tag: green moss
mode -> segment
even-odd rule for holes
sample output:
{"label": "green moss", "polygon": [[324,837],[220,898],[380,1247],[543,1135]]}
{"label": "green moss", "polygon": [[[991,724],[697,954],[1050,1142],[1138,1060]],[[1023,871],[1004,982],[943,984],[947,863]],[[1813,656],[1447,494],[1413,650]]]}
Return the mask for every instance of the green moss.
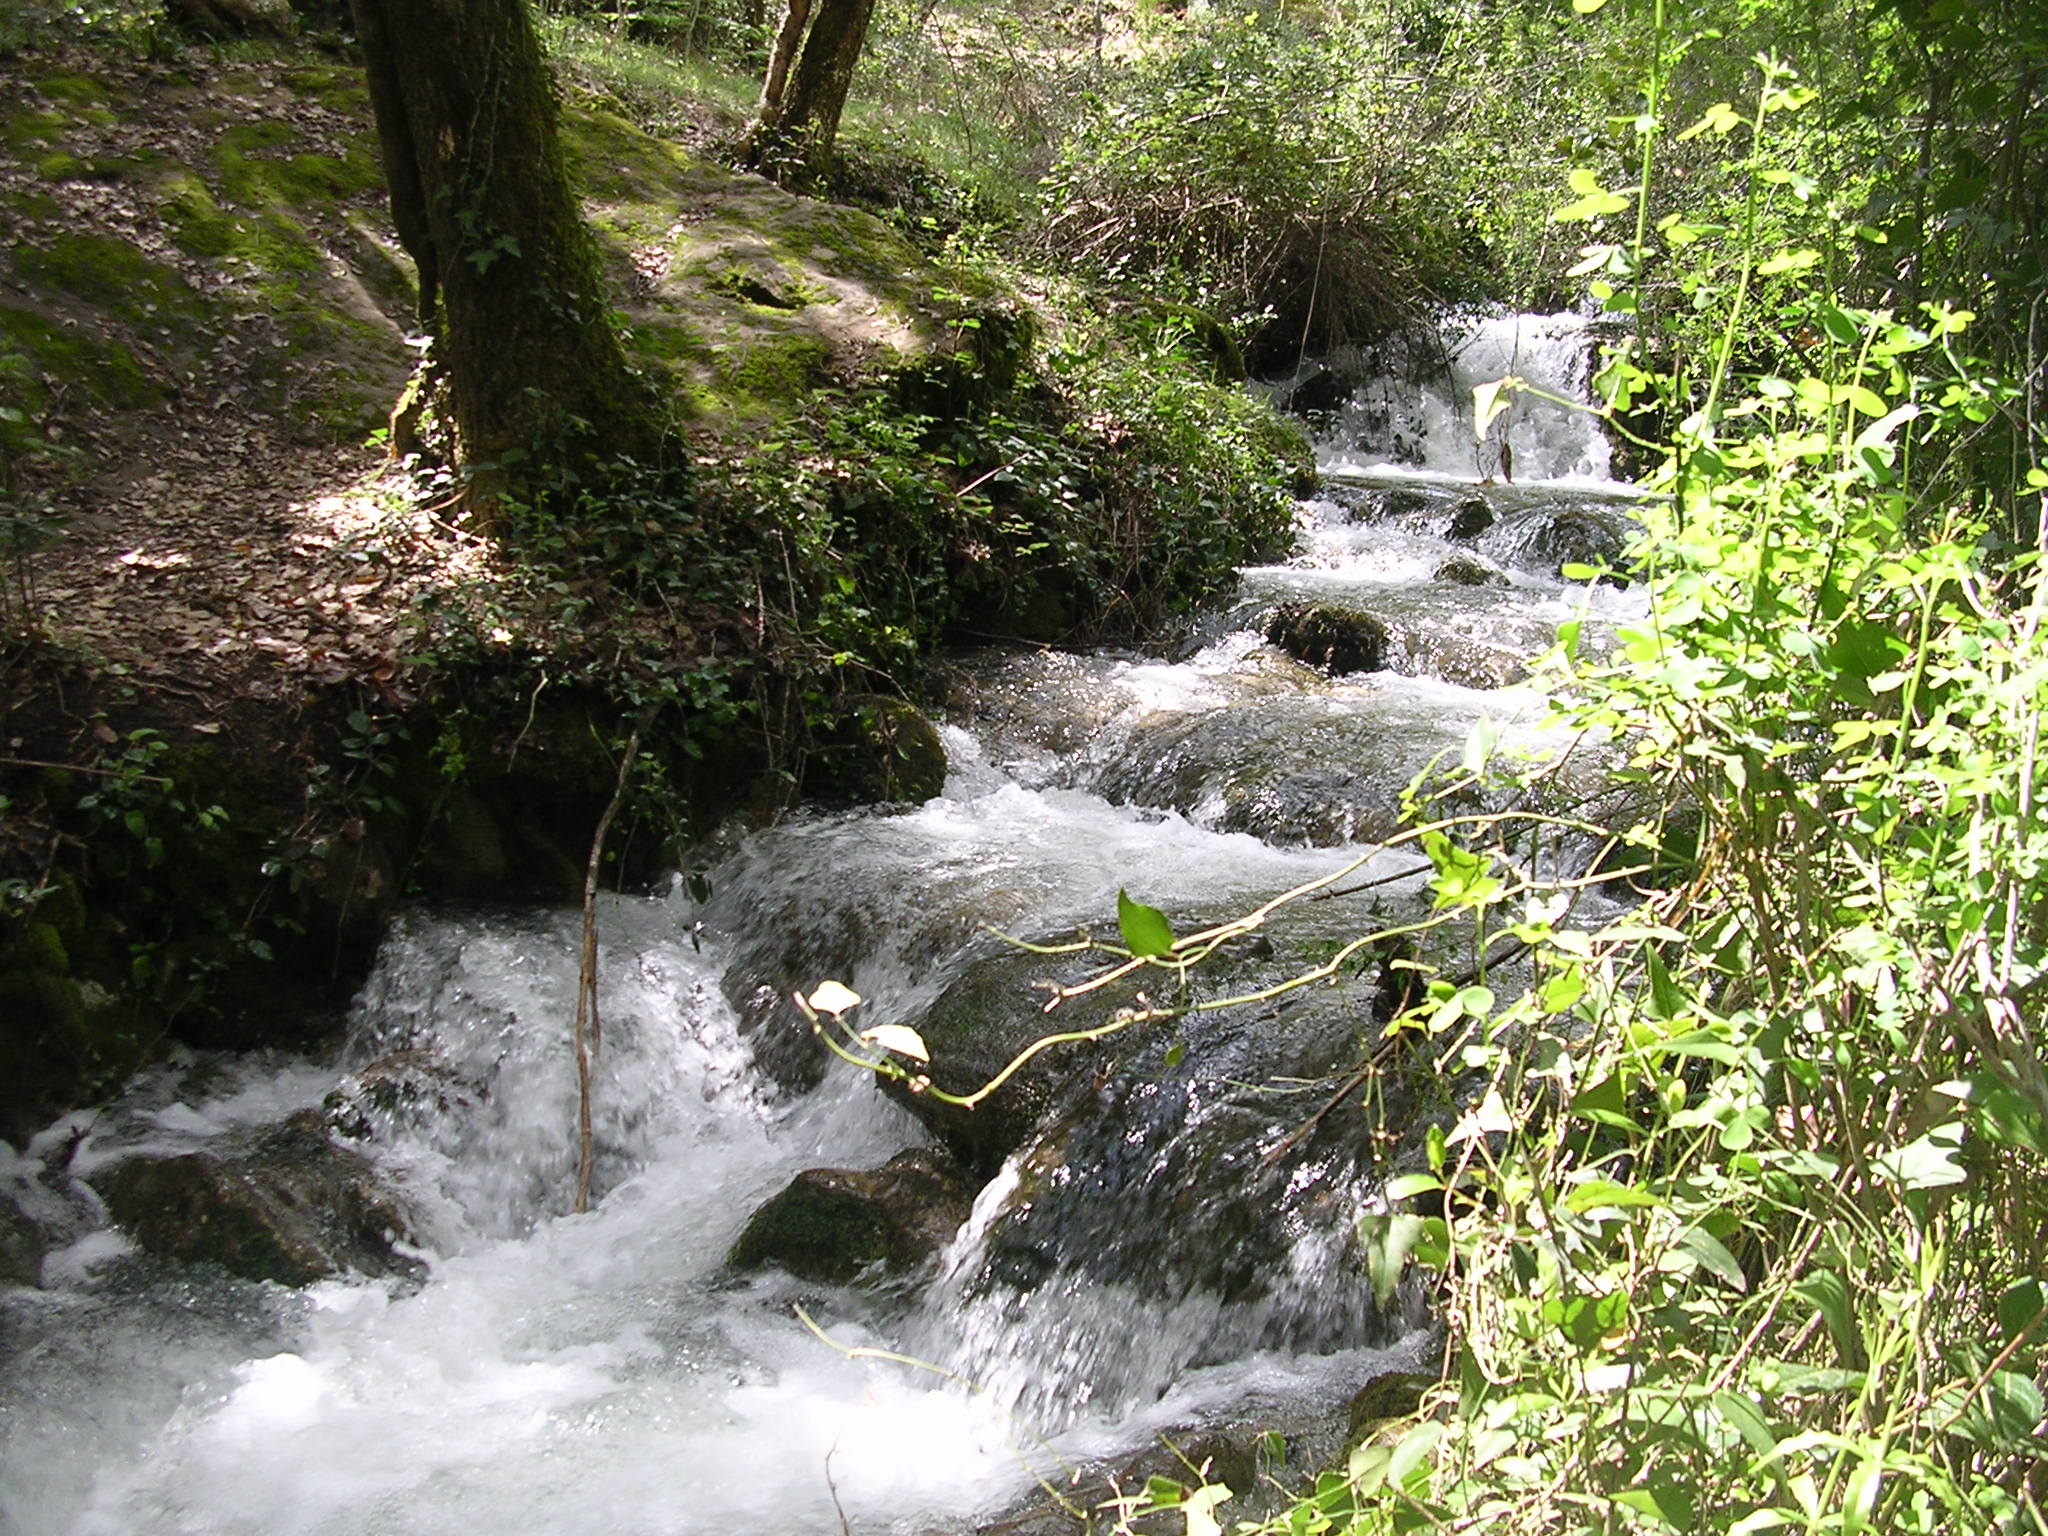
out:
{"label": "green moss", "polygon": [[222,213],[204,182],[190,173],[177,173],[159,185],[159,212],[172,242],[187,254],[212,260],[226,255],[236,248],[238,231],[236,221]]}
{"label": "green moss", "polygon": [[651,318],[636,324],[625,338],[630,357],[644,366],[650,364],[670,368],[685,364],[710,362],[715,355],[712,348],[691,328],[665,318]]}
{"label": "green moss", "polygon": [[27,110],[8,118],[3,136],[8,147],[16,151],[26,151],[39,146],[47,147],[51,142],[61,137],[72,125],[72,120],[61,114],[40,110]]}
{"label": "green moss", "polygon": [[82,391],[114,409],[133,409],[159,403],[163,392],[124,348],[77,328],[60,327],[32,312],[0,306],[0,341],[28,357],[37,376],[25,389],[30,408],[40,410],[48,398],[48,385],[55,381]]}
{"label": "green moss", "polygon": [[368,95],[362,69],[340,65],[312,64],[287,68],[277,77],[283,85],[301,98],[315,100],[337,111],[368,111]]}
{"label": "green moss", "polygon": [[796,403],[807,391],[825,379],[830,359],[830,349],[824,340],[806,333],[778,340],[762,337],[736,355],[727,354],[722,372],[736,394],[760,404],[787,406]]}
{"label": "green moss", "polygon": [[153,309],[168,314],[195,313],[198,296],[176,271],[148,259],[123,240],[96,234],[63,234],[44,247],[20,246],[11,254],[14,271],[30,284],[57,290],[124,316],[137,316]]}
{"label": "green moss", "polygon": [[37,164],[37,173],[42,179],[52,182],[84,178],[88,173],[87,164],[68,152],[58,151],[42,158]]}
{"label": "green moss", "polygon": [[564,115],[564,146],[572,177],[588,196],[600,199],[654,201],[673,196],[676,173],[694,164],[687,153],[645,133],[622,117],[603,111],[579,108]]}
{"label": "green moss", "polygon": [[106,88],[97,81],[82,75],[47,76],[37,82],[37,89],[46,99],[82,106],[103,104],[108,98]]}
{"label": "green moss", "polygon": [[51,975],[61,976],[69,974],[71,967],[70,959],[56,926],[49,922],[35,922],[26,926],[20,945],[18,959],[28,969]]}

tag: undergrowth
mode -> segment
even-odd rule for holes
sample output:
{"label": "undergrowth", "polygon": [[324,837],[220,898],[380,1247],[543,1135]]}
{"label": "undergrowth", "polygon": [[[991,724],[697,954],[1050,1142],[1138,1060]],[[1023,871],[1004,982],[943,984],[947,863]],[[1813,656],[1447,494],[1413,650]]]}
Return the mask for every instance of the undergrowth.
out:
{"label": "undergrowth", "polygon": [[[1633,348],[1611,351],[1599,385],[1613,419],[1651,390],[1685,403],[1632,553],[1652,607],[1605,650],[1587,625],[1567,622],[1546,668],[1558,713],[1588,738],[1613,743],[1646,810],[1595,863],[1558,869],[1554,847],[1589,830],[1529,816],[1448,825],[1426,835],[1438,928],[1463,931],[1483,963],[1475,980],[1437,981],[1391,1028],[1477,1087],[1365,1225],[1379,1276],[1417,1266],[1432,1277],[1443,1327],[1443,1377],[1412,1416],[1379,1427],[1280,1516],[1247,1532],[2040,1532],[2048,1529],[2047,1079],[2041,1034],[2048,1011],[2048,825],[2036,786],[2048,696],[2048,471],[2006,488],[1961,486],[1945,470],[1952,445],[2007,409],[2012,391],[1966,353],[1970,315],[1942,306],[1871,308],[1848,303],[1770,223],[1735,219],[1705,353],[1653,374]],[[1717,135],[1757,188],[1779,185],[1776,130],[1812,101],[1783,66],[1765,60],[1749,111],[1709,113],[1691,133]],[[1651,231],[1581,253],[1607,311],[1634,313]],[[1218,1494],[1160,1480],[1117,1518],[1174,1510],[1193,1534],[1221,1529]],[[1576,893],[1658,867],[1626,916],[1590,924]],[[1566,218],[1634,211],[1657,162],[1646,144],[1642,184],[1623,192],[1584,182]],[[2019,499],[2036,510],[2029,546],[2015,554],[1998,509]],[[1526,953],[1535,985],[1496,995],[1489,970]],[[1185,967],[1190,954],[1133,947],[1133,966]],[[1492,770],[1478,746],[1444,796]],[[1754,356],[1798,366],[1746,373]]]}

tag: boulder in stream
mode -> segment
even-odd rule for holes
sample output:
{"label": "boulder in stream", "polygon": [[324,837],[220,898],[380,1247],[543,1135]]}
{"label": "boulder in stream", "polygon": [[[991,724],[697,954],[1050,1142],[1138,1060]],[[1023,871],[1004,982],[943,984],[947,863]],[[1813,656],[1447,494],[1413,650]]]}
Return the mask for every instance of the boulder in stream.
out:
{"label": "boulder in stream", "polygon": [[113,1163],[90,1178],[114,1218],[148,1254],[171,1261],[212,1263],[238,1277],[301,1286],[345,1272],[418,1277],[422,1266],[401,1251],[410,1225],[401,1204],[368,1159],[329,1140],[320,1111],[304,1109],[278,1125],[224,1147],[168,1156],[141,1154]]}
{"label": "boulder in stream", "polygon": [[774,1265],[803,1280],[849,1284],[877,1266],[888,1276],[904,1275],[928,1263],[952,1238],[971,1210],[973,1191],[959,1165],[941,1149],[913,1147],[876,1170],[806,1169],[754,1213],[729,1253],[728,1264],[739,1271]]}
{"label": "boulder in stream", "polygon": [[1477,538],[1493,526],[1496,520],[1496,513],[1488,501],[1482,496],[1475,495],[1460,501],[1452,514],[1445,536],[1449,539],[1468,542]]}
{"label": "boulder in stream", "polygon": [[48,1241],[41,1228],[4,1198],[0,1198],[0,1285],[39,1285],[42,1260],[48,1248]]}
{"label": "boulder in stream", "polygon": [[1472,554],[1458,553],[1443,561],[1433,573],[1433,580],[1469,587],[1492,586],[1506,587],[1512,583],[1506,573],[1489,561]]}
{"label": "boulder in stream", "polygon": [[1561,573],[1566,566],[1579,565],[1610,568],[1600,579],[1607,584],[1622,587],[1628,586],[1627,577],[1616,569],[1625,563],[1625,539],[1617,527],[1588,511],[1567,509],[1552,517],[1533,543],[1533,549]]}
{"label": "boulder in stream", "polygon": [[1372,615],[1327,604],[1289,603],[1275,610],[1266,620],[1262,630],[1267,641],[1303,663],[1335,675],[1386,670],[1392,637],[1386,622]]}

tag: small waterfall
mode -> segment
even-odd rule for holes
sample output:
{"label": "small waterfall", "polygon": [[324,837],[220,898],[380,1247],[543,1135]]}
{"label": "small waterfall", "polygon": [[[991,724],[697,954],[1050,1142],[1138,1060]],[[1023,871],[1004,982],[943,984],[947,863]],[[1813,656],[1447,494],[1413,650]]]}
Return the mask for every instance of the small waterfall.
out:
{"label": "small waterfall", "polygon": [[[1404,471],[1469,480],[1597,484],[1610,480],[1609,446],[1593,415],[1584,409],[1597,338],[1597,322],[1569,313],[1548,315],[1517,314],[1450,319],[1436,328],[1337,353],[1281,387],[1282,397],[1299,402],[1315,424],[1319,459],[1326,471]],[[1506,393],[1504,410],[1482,439],[1474,430],[1474,388],[1505,379],[1521,381]]]}

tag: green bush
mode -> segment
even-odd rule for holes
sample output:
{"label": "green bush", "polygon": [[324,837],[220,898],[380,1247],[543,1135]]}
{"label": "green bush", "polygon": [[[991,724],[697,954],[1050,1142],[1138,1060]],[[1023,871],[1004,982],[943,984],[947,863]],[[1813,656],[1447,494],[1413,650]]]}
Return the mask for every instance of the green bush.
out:
{"label": "green bush", "polygon": [[1112,278],[1138,282],[1268,328],[1291,343],[1327,345],[1410,319],[1425,296],[1457,297],[1474,287],[1475,257],[1425,174],[1432,162],[1417,101],[1396,83],[1403,78],[1384,31],[1354,26],[1314,35],[1252,13],[1187,24],[1171,45],[1143,56],[1084,116],[1045,181],[1044,241],[1050,249]]}

